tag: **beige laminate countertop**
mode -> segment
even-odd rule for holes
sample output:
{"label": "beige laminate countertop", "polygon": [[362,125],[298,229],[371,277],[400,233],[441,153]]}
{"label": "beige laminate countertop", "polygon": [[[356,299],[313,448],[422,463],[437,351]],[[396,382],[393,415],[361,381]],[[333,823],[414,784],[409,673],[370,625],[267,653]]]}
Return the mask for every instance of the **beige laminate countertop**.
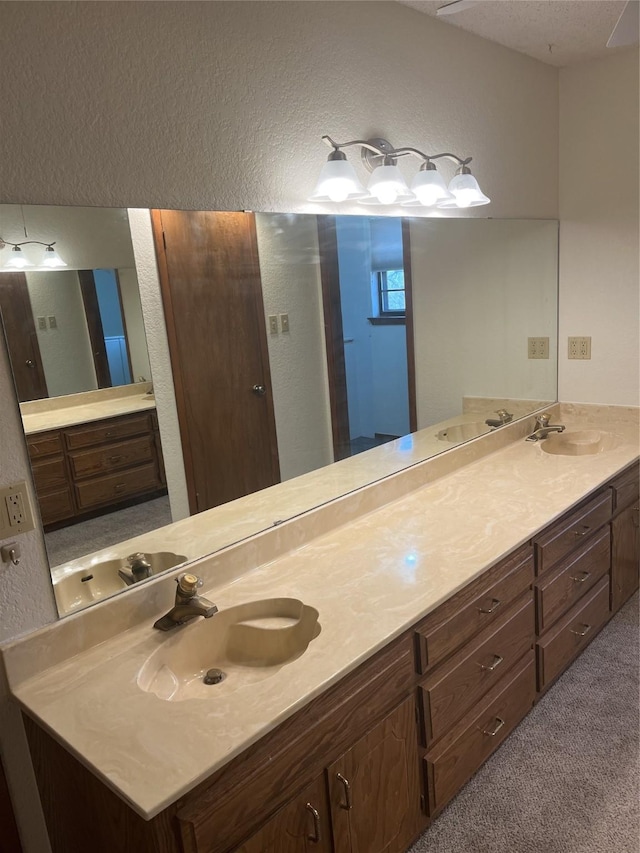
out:
{"label": "beige laminate countertop", "polygon": [[[210,698],[167,703],[137,686],[137,673],[149,655],[163,643],[179,641],[180,636],[153,631],[150,613],[141,621],[142,601],[153,599],[153,615],[158,616],[171,606],[175,587],[170,577],[159,578],[128,594],[138,606],[126,605],[127,596],[103,603],[3,648],[3,655],[11,689],[24,709],[145,818],[151,818],[352,670],[488,568],[638,458],[638,411],[619,407],[565,407],[560,412],[568,430],[589,427],[616,433],[621,438],[617,448],[594,456],[555,456],[545,453],[540,445],[519,440],[324,534],[270,562],[261,562],[261,536],[252,541],[256,568],[232,580],[216,581],[216,566],[234,558],[234,547],[205,559],[191,567],[205,578],[204,593],[223,609],[239,603],[280,596],[298,598],[319,611],[322,630],[299,659],[266,674],[259,683],[242,687],[228,680],[215,688]],[[80,631],[89,646],[92,626],[107,618],[110,608],[128,607],[130,627],[111,638],[41,670],[49,648],[66,636],[72,649]],[[387,480],[369,488],[387,488]],[[199,626],[180,628],[185,634]]]}
{"label": "beige laminate countertop", "polygon": [[128,395],[110,399],[66,406],[62,406],[39,412],[23,413],[22,417],[24,430],[27,436],[38,432],[74,426],[89,422],[122,415],[147,411],[155,409],[155,400],[152,395],[140,394]]}

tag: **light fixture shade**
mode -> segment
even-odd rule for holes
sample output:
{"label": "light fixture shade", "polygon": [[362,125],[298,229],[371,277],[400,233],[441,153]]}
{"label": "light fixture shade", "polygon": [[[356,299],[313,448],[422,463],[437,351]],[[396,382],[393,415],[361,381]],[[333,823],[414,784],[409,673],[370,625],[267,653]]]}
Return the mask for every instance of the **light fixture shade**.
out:
{"label": "light fixture shade", "polygon": [[469,173],[457,174],[450,182],[448,188],[454,199],[437,203],[437,207],[446,209],[455,208],[464,208],[489,204],[490,200],[487,196],[483,194],[475,178]]}
{"label": "light fixture shade", "polygon": [[375,168],[372,173],[367,186],[369,194],[361,203],[375,205],[379,204],[386,205],[407,201],[415,198],[409,189],[399,168],[395,165],[382,165]]}
{"label": "light fixture shade", "polygon": [[309,198],[310,201],[328,201],[339,202],[351,199],[359,199],[367,196],[367,192],[359,180],[351,164],[345,159],[330,159],[323,165],[315,190]]}
{"label": "light fixture shade", "polygon": [[12,249],[9,257],[4,265],[4,269],[15,269],[19,270],[34,266],[32,262],[27,259],[19,246],[14,246]]}
{"label": "light fixture shade", "polygon": [[52,246],[47,246],[44,253],[44,257],[41,264],[44,267],[53,269],[58,268],[66,267],[67,265]]}
{"label": "light fixture shade", "polygon": [[454,200],[454,198],[448,190],[444,180],[440,174],[434,169],[423,170],[422,168],[415,176],[411,184],[411,190],[416,197],[416,201],[404,202],[404,205],[415,206],[433,207],[439,202],[447,200]]}

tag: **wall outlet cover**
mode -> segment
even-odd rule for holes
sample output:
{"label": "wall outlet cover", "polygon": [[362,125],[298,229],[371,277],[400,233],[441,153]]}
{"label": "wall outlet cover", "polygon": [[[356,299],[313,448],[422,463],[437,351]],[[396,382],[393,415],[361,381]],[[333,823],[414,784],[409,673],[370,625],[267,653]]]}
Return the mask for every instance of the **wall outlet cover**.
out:
{"label": "wall outlet cover", "polygon": [[568,339],[568,358],[586,360],[591,359],[591,336],[570,336]]}
{"label": "wall outlet cover", "polygon": [[549,359],[549,337],[528,337],[528,359]]}
{"label": "wall outlet cover", "polygon": [[0,540],[33,530],[34,526],[33,513],[26,483],[24,481],[0,488]]}

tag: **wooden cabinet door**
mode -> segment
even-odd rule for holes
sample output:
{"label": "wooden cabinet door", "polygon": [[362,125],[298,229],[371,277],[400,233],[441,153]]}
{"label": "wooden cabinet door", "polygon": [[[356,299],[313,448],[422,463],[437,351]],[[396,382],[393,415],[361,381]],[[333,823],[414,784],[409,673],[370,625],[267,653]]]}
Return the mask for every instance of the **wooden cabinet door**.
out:
{"label": "wooden cabinet door", "polygon": [[279,811],[254,835],[236,850],[236,853],[328,853],[332,851],[330,826],[324,776],[320,776],[297,796]]}
{"label": "wooden cabinet door", "polygon": [[638,587],[639,577],[640,551],[640,508],[637,502],[621,513],[612,521],[612,565],[611,569],[612,585],[612,612],[616,612]]}
{"label": "wooden cabinet door", "polygon": [[328,768],[331,813],[336,853],[398,853],[405,850],[421,828],[419,765],[415,716],[415,703],[413,697],[408,699],[359,741],[337,761]]}

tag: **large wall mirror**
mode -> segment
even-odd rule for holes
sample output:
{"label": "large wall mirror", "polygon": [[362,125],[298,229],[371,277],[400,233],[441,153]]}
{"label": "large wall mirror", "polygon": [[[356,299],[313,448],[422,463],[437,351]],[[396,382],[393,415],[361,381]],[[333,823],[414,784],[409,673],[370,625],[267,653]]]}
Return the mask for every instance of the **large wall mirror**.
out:
{"label": "large wall mirror", "polygon": [[[9,244],[0,251],[0,308],[22,414],[59,610],[69,613],[157,572],[225,546],[334,497],[490,431],[553,402],[557,395],[557,222],[541,220],[448,219],[88,209],[0,205],[0,237]],[[42,247],[28,240],[53,242],[65,268],[42,269]],[[28,267],[6,268],[12,243],[21,243]],[[148,550],[149,533],[160,528],[168,534]],[[150,551],[141,568],[127,556]]]}

